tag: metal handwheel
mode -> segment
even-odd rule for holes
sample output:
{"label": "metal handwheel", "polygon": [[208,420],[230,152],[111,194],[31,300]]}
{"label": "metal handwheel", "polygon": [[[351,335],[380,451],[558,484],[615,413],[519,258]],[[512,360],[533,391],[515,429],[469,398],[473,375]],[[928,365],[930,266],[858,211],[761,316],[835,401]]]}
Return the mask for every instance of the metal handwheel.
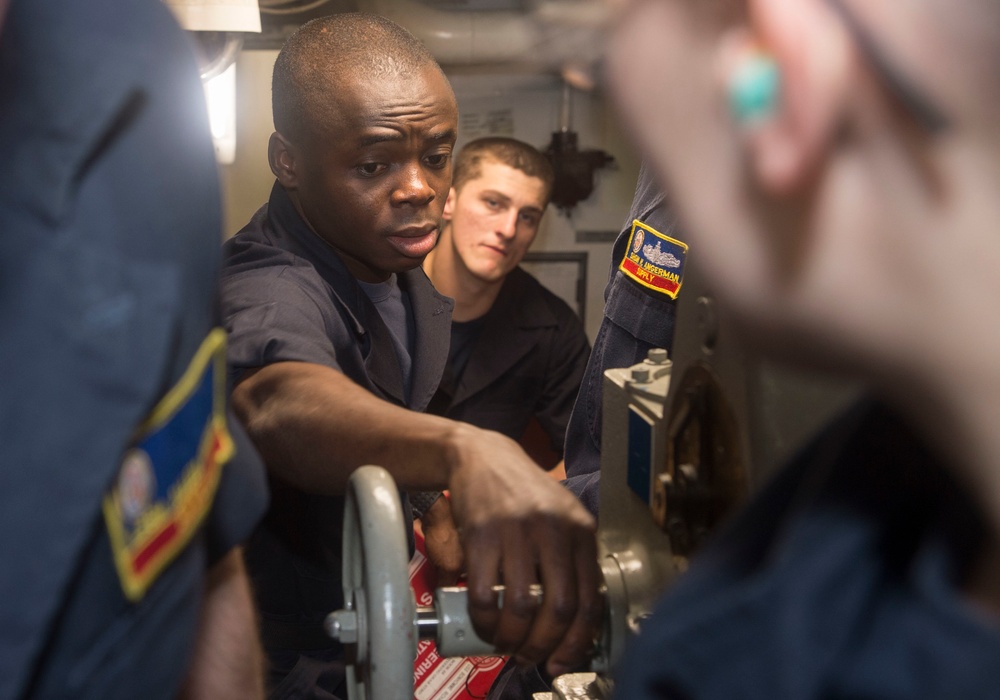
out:
{"label": "metal handwheel", "polygon": [[341,641],[354,656],[347,669],[348,692],[351,700],[413,700],[413,665],[417,647],[415,602],[409,584],[406,533],[399,492],[392,478],[385,469],[375,466],[362,466],[352,474],[347,491],[343,535],[343,588],[345,609],[331,613],[326,619],[326,629],[330,636]]}
{"label": "metal handwheel", "polygon": [[[348,648],[347,684],[349,700],[412,700],[414,694],[413,665],[416,657],[418,639],[434,639],[440,657],[489,656],[496,653],[492,645],[477,636],[468,613],[468,591],[463,588],[439,588],[435,590],[433,607],[417,608],[409,582],[408,559],[405,526],[398,489],[388,471],[378,466],[362,466],[351,475],[346,496],[343,536],[343,591],[345,608],[328,614],[325,623],[326,632]],[[502,608],[503,586],[496,586],[498,606]],[[541,586],[532,586],[532,594],[542,600]]]}

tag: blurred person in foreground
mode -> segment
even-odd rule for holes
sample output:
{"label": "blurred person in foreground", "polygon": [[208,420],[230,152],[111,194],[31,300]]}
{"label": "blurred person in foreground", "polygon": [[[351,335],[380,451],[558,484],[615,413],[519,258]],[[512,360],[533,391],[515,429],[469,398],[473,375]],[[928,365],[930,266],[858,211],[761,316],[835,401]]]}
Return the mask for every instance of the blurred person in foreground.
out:
{"label": "blurred person in foreground", "polygon": [[771,0],[725,1],[638,0],[623,4],[608,47],[607,80],[630,128],[679,212],[690,248],[720,300],[734,312],[746,341],[772,357],[866,381],[871,395],[830,425],[704,548],[648,621],[615,676],[620,698],[975,698],[1000,696],[1000,434],[995,426],[1000,410],[1000,325],[992,322],[1000,288],[1000,6],[990,0],[916,0],[868,3],[857,0]]}
{"label": "blurred person in foreground", "polygon": [[221,215],[218,175],[193,45],[160,0],[95,0],[91,2],[14,0],[0,17],[0,142],[5,157],[0,179],[0,352],[4,364],[0,408],[0,698],[262,698],[263,664],[249,585],[239,547],[267,506],[263,467],[246,437],[226,410],[225,332],[219,327],[218,280]]}

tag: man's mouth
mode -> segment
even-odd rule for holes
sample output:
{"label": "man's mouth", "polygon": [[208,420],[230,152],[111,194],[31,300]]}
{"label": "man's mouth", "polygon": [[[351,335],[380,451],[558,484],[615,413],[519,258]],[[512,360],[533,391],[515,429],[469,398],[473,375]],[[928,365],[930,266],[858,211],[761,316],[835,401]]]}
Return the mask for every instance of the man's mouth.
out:
{"label": "man's mouth", "polygon": [[388,238],[391,244],[400,252],[408,257],[424,257],[433,249],[437,242],[439,228],[436,224],[424,224],[405,227],[392,233]]}

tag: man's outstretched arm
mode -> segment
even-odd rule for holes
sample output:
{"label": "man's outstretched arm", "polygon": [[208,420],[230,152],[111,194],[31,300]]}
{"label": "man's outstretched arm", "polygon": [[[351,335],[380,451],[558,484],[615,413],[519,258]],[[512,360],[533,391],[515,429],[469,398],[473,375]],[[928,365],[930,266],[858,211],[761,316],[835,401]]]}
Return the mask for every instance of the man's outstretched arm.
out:
{"label": "man's outstretched arm", "polygon": [[[548,663],[550,673],[560,673],[587,659],[602,613],[594,521],[570,493],[544,473],[516,442],[500,434],[437,416],[418,413],[380,400],[336,370],[310,363],[278,362],[247,374],[233,391],[233,405],[274,475],[305,491],[323,494],[343,494],[349,476],[359,465],[375,464],[386,468],[402,488],[412,490],[450,489],[452,512],[459,528],[469,577],[470,613],[478,631],[502,650],[531,663]],[[498,611],[493,586],[503,583],[507,588],[503,611]],[[545,589],[544,599],[539,607],[529,588],[539,582]]]}

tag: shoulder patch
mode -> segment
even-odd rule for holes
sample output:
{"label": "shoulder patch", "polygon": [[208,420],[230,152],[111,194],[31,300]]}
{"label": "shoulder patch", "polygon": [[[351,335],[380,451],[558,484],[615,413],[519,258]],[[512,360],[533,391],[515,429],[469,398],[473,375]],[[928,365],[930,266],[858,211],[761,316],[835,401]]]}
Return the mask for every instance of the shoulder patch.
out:
{"label": "shoulder patch", "polygon": [[683,276],[688,248],[687,244],[663,234],[635,218],[633,222],[629,245],[618,268],[628,277],[643,286],[676,299],[683,282]]}
{"label": "shoulder patch", "polygon": [[209,333],[178,383],[166,394],[136,431],[124,454],[118,475],[103,503],[103,511],[118,574],[125,596],[132,601],[140,600],[159,574],[187,544],[211,507],[223,465],[232,457],[233,445],[226,423],[226,333],[217,327]]}

